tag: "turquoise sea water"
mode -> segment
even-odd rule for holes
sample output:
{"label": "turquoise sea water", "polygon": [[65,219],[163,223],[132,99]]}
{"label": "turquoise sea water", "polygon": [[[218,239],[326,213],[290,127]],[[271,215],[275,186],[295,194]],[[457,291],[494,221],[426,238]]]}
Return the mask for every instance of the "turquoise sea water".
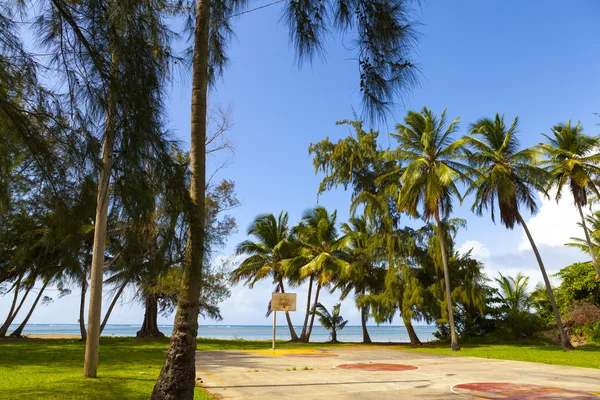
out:
{"label": "turquoise sea water", "polygon": [[[261,340],[268,340],[272,338],[272,326],[264,325],[206,325],[200,324],[198,336],[203,338]],[[386,326],[369,326],[368,328],[371,339],[375,342],[409,342],[408,335],[404,326]],[[28,324],[24,330],[24,334],[79,334],[79,324]],[[133,324],[107,324],[102,334],[104,336],[135,336],[141,325]],[[362,342],[362,330],[360,326],[346,326],[338,335],[338,340],[345,342]],[[421,341],[434,340],[433,333],[437,330],[434,326],[418,325],[414,327]],[[329,333],[320,326],[314,326],[310,341],[317,342],[324,342],[329,340]],[[287,325],[277,325],[277,339],[286,340],[290,339],[289,331]],[[159,325],[159,329],[168,336],[171,332],[173,325]],[[297,334],[301,332],[301,327],[296,327]],[[15,325],[12,329],[18,327]]]}

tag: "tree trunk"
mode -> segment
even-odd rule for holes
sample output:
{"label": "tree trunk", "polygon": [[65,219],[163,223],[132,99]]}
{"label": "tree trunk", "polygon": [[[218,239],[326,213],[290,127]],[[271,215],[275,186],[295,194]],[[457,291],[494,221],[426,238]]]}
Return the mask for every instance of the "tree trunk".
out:
{"label": "tree trunk", "polygon": [[115,294],[107,311],[100,327],[100,334],[101,334],[105,327],[116,303],[119,298],[129,282],[130,281],[125,281],[119,288],[117,292]]}
{"label": "tree trunk", "polygon": [[23,331],[39,301],[44,291],[50,280],[51,279],[47,279],[44,283],[37,296],[34,301],[34,302],[25,318],[16,330],[12,333],[11,332],[11,337],[21,337],[22,331]]}
{"label": "tree trunk", "polygon": [[136,336],[139,338],[161,338],[165,336],[158,328],[157,320],[158,312],[158,303],[155,295],[150,294],[145,297],[145,311],[144,320],[141,329],[137,332]]}
{"label": "tree trunk", "polygon": [[[296,342],[298,341],[298,337],[296,333],[290,317],[289,312],[286,311],[285,314],[289,330],[290,330],[291,340],[292,342]],[[285,293],[284,289],[283,280],[281,277],[279,280],[280,287],[281,289],[281,293]]]}
{"label": "tree trunk", "polygon": [[[367,324],[367,306],[363,305],[362,307],[361,305],[361,318],[362,334],[363,338],[362,342],[365,343],[372,343],[371,339],[368,332],[366,322]],[[362,293],[364,296],[365,292],[363,289]]]}
{"label": "tree trunk", "polygon": [[545,284],[559,331],[562,345],[565,351],[573,350],[573,346],[570,342],[569,338],[565,333],[561,318],[557,308],[552,288],[542,260],[536,245],[525,222],[519,213],[517,213],[517,218],[524,230],[532,247],[540,268]]}
{"label": "tree trunk", "polygon": [[2,326],[3,328],[6,323],[6,321],[7,321],[11,320],[11,316],[12,316],[16,306],[20,287],[20,285],[23,275],[23,273],[21,273],[11,289],[11,290],[15,290],[12,303],[6,318],[5,322]]}
{"label": "tree trunk", "polygon": [[313,276],[311,276],[309,280],[309,285],[307,298],[306,311],[303,327],[299,341],[306,342],[306,337],[310,312],[310,308],[312,292],[313,280]]}
{"label": "tree trunk", "polygon": [[313,327],[315,317],[316,313],[316,307],[318,303],[318,300],[321,287],[321,283],[319,281],[317,284],[316,294],[315,292],[315,298],[311,314],[311,319],[309,328],[306,336],[306,340],[304,340],[308,343],[309,342]]}
{"label": "tree trunk", "polygon": [[89,289],[90,299],[88,313],[88,329],[85,352],[84,365],[84,377],[97,377],[99,342],[101,328],[102,288],[105,256],[106,234],[108,215],[109,191],[113,157],[117,111],[117,93],[112,87],[118,78],[117,73],[117,60],[113,54],[110,73],[110,78],[105,129],[102,152],[102,160],[97,192],[97,204],[94,229],[94,238]]}
{"label": "tree trunk", "polygon": [[591,258],[597,273],[600,277],[600,267],[598,263],[597,258],[593,249],[593,245],[588,231],[581,205],[577,204],[578,209],[581,219],[583,228],[588,246]]}
{"label": "tree trunk", "polygon": [[415,331],[413,326],[411,320],[402,315],[403,322],[406,328],[408,335],[409,335],[410,343],[413,346],[417,346],[422,345],[422,343],[419,339]]}
{"label": "tree trunk", "polygon": [[81,341],[85,342],[87,337],[87,333],[85,325],[85,297],[87,290],[87,276],[88,267],[87,259],[83,262],[85,263],[82,271],[81,290],[80,306],[79,315],[79,324],[81,337]]}
{"label": "tree trunk", "polygon": [[18,314],[25,301],[35,282],[35,278],[31,285],[28,286],[19,304],[14,312],[5,322],[0,329],[0,337],[2,337],[6,336],[6,334],[12,323]]}
{"label": "tree trunk", "polygon": [[337,343],[337,332],[334,326],[332,329],[332,343]]}
{"label": "tree trunk", "polygon": [[190,152],[191,185],[190,190],[191,205],[186,258],[175,320],[169,348],[161,371],[151,396],[152,400],[193,400],[195,383],[195,356],[197,332],[204,256],[206,147],[205,149],[206,131],[209,37],[210,3],[206,0],[197,0],[194,39]]}
{"label": "tree trunk", "polygon": [[445,288],[449,322],[451,334],[451,347],[452,351],[456,351],[460,350],[460,346],[458,340],[456,332],[452,302],[451,293],[450,276],[446,251],[445,234],[438,215],[436,214],[435,218],[437,223],[438,233],[444,273]]}

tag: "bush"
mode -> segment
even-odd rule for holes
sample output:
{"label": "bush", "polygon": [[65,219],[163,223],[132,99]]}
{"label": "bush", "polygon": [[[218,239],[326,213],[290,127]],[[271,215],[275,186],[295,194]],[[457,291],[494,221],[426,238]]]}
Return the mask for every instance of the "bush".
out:
{"label": "bush", "polygon": [[591,326],[589,334],[589,340],[594,341],[592,342],[600,343],[600,322],[597,322],[597,323]]}
{"label": "bush", "polygon": [[498,322],[498,326],[493,335],[503,338],[516,340],[533,338],[535,334],[547,328],[547,326],[544,320],[536,314],[522,311],[508,313],[503,320]]}

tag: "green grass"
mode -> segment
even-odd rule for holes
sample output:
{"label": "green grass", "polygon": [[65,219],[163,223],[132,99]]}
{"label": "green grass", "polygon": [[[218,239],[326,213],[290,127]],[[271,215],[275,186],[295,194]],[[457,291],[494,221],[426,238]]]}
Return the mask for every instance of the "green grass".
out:
{"label": "green grass", "polygon": [[[98,379],[83,379],[83,368],[84,344],[76,340],[35,339],[7,340],[0,340],[0,399],[54,399],[58,400],[83,399],[97,400],[112,399],[149,399],[164,359],[164,352],[168,347],[168,339],[154,341],[138,340],[131,338],[101,338]],[[197,387],[195,399],[204,400],[212,399],[203,389]]]}
{"label": "green grass", "polygon": [[[148,399],[161,367],[168,344],[168,339],[156,340],[141,340],[133,338],[102,338],[100,346],[100,367],[97,379],[85,379],[82,375],[84,344],[76,340],[42,339],[0,340],[0,400],[25,398],[66,400],[83,398],[92,400],[117,399]],[[375,344],[368,347],[384,347],[392,351],[408,351],[455,356],[466,356],[556,364],[593,368],[600,368],[600,345],[586,345],[566,354],[560,347],[538,342],[502,344],[470,343],[464,345],[461,352],[455,353],[450,351],[447,344],[432,344],[417,348],[384,344]],[[268,350],[271,346],[271,341],[258,341],[198,339],[198,350]],[[277,344],[277,349],[286,350],[357,346],[353,344],[297,344],[281,342]],[[209,396],[202,388],[196,388],[196,400],[211,400]]]}
{"label": "green grass", "polygon": [[571,352],[564,352],[560,346],[552,345],[541,342],[531,342],[527,343],[493,344],[464,344],[460,352],[452,352],[447,344],[437,344],[427,345],[417,348],[409,348],[406,350],[415,352],[447,355],[460,357],[465,356],[494,359],[522,361],[600,369],[600,346],[593,344],[582,346]]}

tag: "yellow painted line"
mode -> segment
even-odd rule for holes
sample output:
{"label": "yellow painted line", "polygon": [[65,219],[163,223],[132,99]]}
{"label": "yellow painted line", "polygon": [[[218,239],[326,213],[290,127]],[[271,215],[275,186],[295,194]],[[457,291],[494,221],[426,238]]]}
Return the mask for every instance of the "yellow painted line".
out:
{"label": "yellow painted line", "polygon": [[215,376],[206,370],[198,367],[196,365],[196,368],[204,373],[214,380],[226,389],[231,390],[226,383]]}
{"label": "yellow painted line", "polygon": [[283,356],[293,354],[333,354],[328,351],[318,351],[314,349],[276,349],[274,350],[270,349],[267,350],[241,350],[241,351],[250,353],[266,355],[280,357],[278,356]]}

